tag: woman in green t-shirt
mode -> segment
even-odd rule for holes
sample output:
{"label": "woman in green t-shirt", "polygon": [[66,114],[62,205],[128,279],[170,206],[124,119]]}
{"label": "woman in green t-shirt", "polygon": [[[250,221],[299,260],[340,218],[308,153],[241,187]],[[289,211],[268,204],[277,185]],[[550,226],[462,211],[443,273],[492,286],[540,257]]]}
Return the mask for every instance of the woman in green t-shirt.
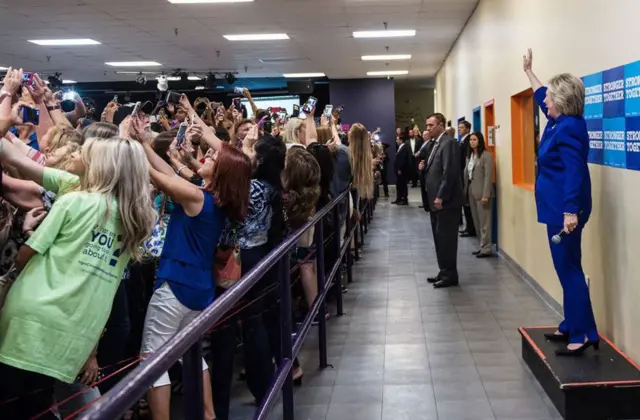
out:
{"label": "woman in green t-shirt", "polygon": [[26,177],[59,194],[50,212],[19,252],[16,263],[19,276],[9,292],[0,315],[0,402],[19,397],[2,408],[3,418],[30,418],[47,411],[51,405],[54,379],[72,384],[95,348],[110,312],[114,296],[128,261],[139,259],[141,255],[139,244],[150,235],[156,216],[152,206],[148,163],[142,146],[136,142],[121,138],[112,138],[107,141],[90,139],[82,146],[82,152],[74,155],[73,174],[29,163],[17,156],[15,146],[6,140],[1,140],[0,159],[6,164],[17,166]]}

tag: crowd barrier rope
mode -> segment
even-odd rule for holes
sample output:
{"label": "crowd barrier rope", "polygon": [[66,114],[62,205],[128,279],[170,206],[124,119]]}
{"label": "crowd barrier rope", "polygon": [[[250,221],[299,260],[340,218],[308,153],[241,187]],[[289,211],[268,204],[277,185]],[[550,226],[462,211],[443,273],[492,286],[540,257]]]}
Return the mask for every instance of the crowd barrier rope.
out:
{"label": "crowd barrier rope", "polygon": [[[119,418],[142,397],[157,379],[182,357],[183,363],[183,407],[185,420],[200,420],[204,418],[203,391],[201,363],[202,351],[201,340],[204,334],[219,322],[270,269],[276,265],[280,292],[281,346],[282,359],[279,363],[269,390],[253,416],[255,420],[266,420],[278,399],[278,393],[282,391],[283,420],[294,420],[294,410],[292,368],[294,359],[298,354],[317,314],[326,312],[326,297],[331,284],[335,283],[337,292],[336,307],[338,316],[343,316],[342,279],[339,274],[341,263],[346,262],[348,283],[352,281],[352,269],[354,257],[359,258],[358,249],[363,245],[363,237],[372,218],[377,196],[370,200],[362,200],[360,207],[359,224],[350,217],[346,216],[346,231],[344,243],[340,241],[340,204],[346,201],[347,215],[351,214],[347,189],[323,208],[306,224],[290,235],[255,266],[239,281],[216,300],[190,323],[127,375],[106,394],[86,408],[79,418],[86,420],[113,420]],[[290,253],[306,231],[314,226],[317,264],[318,295],[292,341],[291,282]],[[324,219],[331,211],[333,215],[333,233],[327,238],[338,254],[329,272],[325,273],[324,258],[325,242],[323,228]],[[327,331],[326,318],[321,315],[318,319],[319,349],[319,368],[327,368]],[[352,240],[355,244],[355,255],[349,252]]]}

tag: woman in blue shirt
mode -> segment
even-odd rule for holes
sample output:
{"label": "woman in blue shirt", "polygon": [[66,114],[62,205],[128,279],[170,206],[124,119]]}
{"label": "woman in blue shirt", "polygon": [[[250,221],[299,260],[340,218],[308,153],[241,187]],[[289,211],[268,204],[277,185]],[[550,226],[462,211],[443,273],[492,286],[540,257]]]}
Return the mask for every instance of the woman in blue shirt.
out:
{"label": "woman in blue shirt", "polygon": [[[212,267],[218,242],[227,218],[241,222],[247,214],[251,166],[250,160],[241,152],[219,141],[217,145],[217,160],[205,163],[211,167],[204,171],[205,187],[200,188],[181,178],[168,163],[154,152],[141,120],[135,119],[132,136],[142,143],[151,167],[150,172],[151,178],[158,189],[168,195],[174,203],[156,276],[155,289],[147,310],[143,334],[141,353],[144,357],[156,351],[168,340],[192,321],[199,313],[213,302],[215,280]],[[170,377],[165,373],[155,383],[148,393],[148,400],[154,420],[170,420]],[[206,364],[203,360],[205,419],[214,419],[210,382]]]}
{"label": "woman in blue shirt", "polygon": [[[575,356],[583,354],[586,349],[592,346],[597,350],[599,346],[599,337],[581,262],[581,239],[583,229],[589,218],[592,206],[590,177],[587,163],[589,151],[589,141],[586,123],[583,117],[585,90],[581,79],[569,74],[560,74],[550,79],[548,88],[542,86],[532,70],[532,53],[530,49],[523,58],[523,66],[535,93],[535,97],[548,121],[540,142],[538,157],[538,173],[535,190],[538,221],[547,225],[547,232],[554,266],[563,288],[563,303],[565,319],[554,334],[545,334],[548,340],[556,342],[568,342],[568,346],[557,350],[556,355]],[[562,241],[554,245],[552,237],[562,232]]]}

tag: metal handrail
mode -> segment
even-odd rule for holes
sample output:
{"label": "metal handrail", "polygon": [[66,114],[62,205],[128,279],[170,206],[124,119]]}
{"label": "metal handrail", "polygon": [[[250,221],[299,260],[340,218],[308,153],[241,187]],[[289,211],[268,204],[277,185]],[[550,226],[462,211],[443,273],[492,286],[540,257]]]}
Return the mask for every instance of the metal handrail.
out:
{"label": "metal handrail", "polygon": [[[185,377],[184,383],[185,395],[189,401],[185,401],[185,418],[202,420],[203,416],[202,394],[201,353],[200,339],[212,325],[216,324],[270,269],[280,262],[279,275],[288,280],[280,282],[281,293],[282,341],[282,360],[272,385],[260,408],[256,413],[256,418],[266,418],[275,400],[273,396],[282,386],[285,406],[284,419],[293,419],[293,397],[291,379],[291,369],[293,357],[299,350],[302,344],[301,340],[296,340],[295,351],[291,341],[291,305],[289,271],[289,253],[297,244],[302,235],[313,226],[320,225],[315,234],[317,247],[319,292],[308,317],[314,317],[319,309],[324,309],[324,299],[326,295],[324,270],[322,256],[323,241],[322,220],[332,209],[334,214],[338,255],[336,264],[339,265],[345,252],[349,271],[352,263],[350,253],[347,253],[348,243],[340,248],[339,233],[338,204],[344,200],[349,192],[348,188],[320,210],[304,225],[286,238],[282,243],[277,246],[233,286],[218,298],[183,329],[177,333],[139,366],[120,381],[105,395],[88,409],[81,418],[89,420],[110,420],[119,418],[149,389],[158,378],[183,356]],[[321,366],[326,368],[326,328],[324,316],[320,316]],[[349,200],[347,200],[347,237],[344,242],[350,241],[355,229],[351,225]],[[299,339],[304,339],[311,323],[309,319],[304,321],[303,335]],[[335,264],[326,283],[328,284],[338,271]],[[342,316],[342,298],[339,290],[338,314]]]}

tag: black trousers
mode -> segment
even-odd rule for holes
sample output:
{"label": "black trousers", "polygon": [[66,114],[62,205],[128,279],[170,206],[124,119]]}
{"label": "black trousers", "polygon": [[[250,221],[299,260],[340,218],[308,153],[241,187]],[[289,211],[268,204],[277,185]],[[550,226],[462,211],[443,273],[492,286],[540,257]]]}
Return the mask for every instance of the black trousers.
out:
{"label": "black trousers", "polygon": [[466,205],[463,208],[465,223],[465,231],[469,234],[473,236],[477,235],[476,234],[476,230],[474,224],[470,206]]}
{"label": "black trousers", "polygon": [[439,280],[445,280],[458,281],[457,262],[458,234],[458,221],[460,213],[460,208],[438,210],[430,212],[431,225],[434,239],[439,270],[438,277]]}
{"label": "black trousers", "polygon": [[28,420],[43,413],[38,419],[51,420],[55,420],[58,418],[50,411],[46,411],[52,406],[53,402],[54,385],[55,379],[51,377],[36,373],[16,368],[0,363],[0,407],[0,418],[4,419],[19,420]]}
{"label": "black trousers", "polygon": [[420,182],[421,197],[422,201],[423,208],[425,212],[429,212],[430,211],[429,202],[428,196],[426,191],[426,187],[425,172],[421,171],[419,176]]}
{"label": "black trousers", "polygon": [[398,175],[396,181],[396,197],[397,201],[408,201],[408,181],[406,175],[402,175]]}
{"label": "black trousers", "polygon": [[381,184],[382,184],[385,197],[389,197],[388,182],[387,168],[386,167],[381,170]]}
{"label": "black trousers", "polygon": [[[217,420],[228,420],[234,364],[234,353],[237,346],[237,338],[240,326],[242,333],[244,364],[246,371],[246,378],[248,387],[255,399],[260,402],[266,394],[274,373],[274,366],[272,362],[272,352],[269,345],[269,338],[263,317],[266,307],[265,289],[275,280],[267,274],[245,297],[240,303],[241,307],[251,302],[248,306],[217,327],[211,334],[211,346],[209,358],[209,363],[214,406]],[[242,274],[244,275],[268,253],[269,248],[264,246],[241,251]],[[224,289],[217,289],[216,295],[224,293]]]}

